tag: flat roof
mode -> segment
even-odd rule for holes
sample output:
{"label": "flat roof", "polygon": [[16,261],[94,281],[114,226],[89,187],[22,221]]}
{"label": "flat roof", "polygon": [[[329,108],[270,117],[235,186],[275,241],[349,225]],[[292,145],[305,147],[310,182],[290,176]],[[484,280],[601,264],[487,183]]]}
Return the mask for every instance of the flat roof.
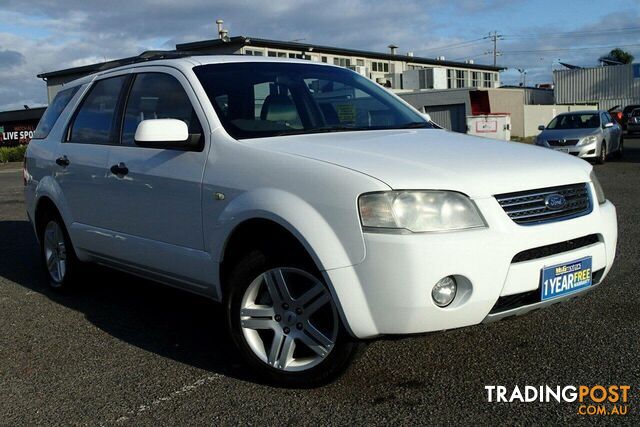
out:
{"label": "flat roof", "polygon": [[5,111],[0,112],[0,123],[5,122],[11,122],[33,120],[39,120],[42,116],[46,108],[47,107],[36,107],[38,108],[33,108],[17,110]]}
{"label": "flat roof", "polygon": [[419,64],[444,66],[491,71],[501,71],[505,68],[480,64],[451,61],[397,54],[395,55],[385,53],[327,46],[304,43],[274,40],[244,36],[235,36],[226,41],[215,39],[184,43],[176,45],[176,50],[162,51],[147,51],[137,56],[124,58],[37,74],[37,78],[61,77],[75,75],[85,75],[148,59],[154,59],[159,55],[165,54],[167,58],[171,58],[171,53],[181,53],[191,51],[201,51],[229,45],[243,45],[259,47],[269,47],[277,49],[297,50],[303,52],[313,52],[347,56],[359,56],[374,59],[404,61]]}
{"label": "flat roof", "polygon": [[185,43],[176,45],[177,50],[195,51],[231,45],[243,45],[259,47],[269,47],[277,49],[296,50],[303,52],[310,52],[349,56],[358,56],[376,59],[402,61],[420,64],[433,65],[441,65],[453,67],[484,70],[491,71],[500,71],[505,69],[502,67],[496,67],[480,64],[473,64],[462,62],[442,60],[398,54],[383,53],[379,52],[334,47],[305,43],[274,40],[245,36],[235,36],[226,41],[219,39],[214,39]]}

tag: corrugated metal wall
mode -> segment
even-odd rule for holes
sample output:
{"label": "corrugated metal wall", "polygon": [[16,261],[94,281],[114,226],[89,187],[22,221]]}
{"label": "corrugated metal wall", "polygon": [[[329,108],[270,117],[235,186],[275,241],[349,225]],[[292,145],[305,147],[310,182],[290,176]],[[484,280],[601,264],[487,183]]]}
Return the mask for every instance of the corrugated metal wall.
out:
{"label": "corrugated metal wall", "polygon": [[593,68],[566,70],[554,70],[554,78],[556,103],[561,104],[586,103],[599,103],[601,109],[607,109],[617,105],[623,106],[635,103],[640,103],[640,78],[634,78],[633,65],[610,66]]}
{"label": "corrugated metal wall", "polygon": [[552,89],[525,88],[524,90],[523,88],[524,102],[525,105],[549,105],[554,103],[554,94]]}
{"label": "corrugated metal wall", "polygon": [[449,130],[456,132],[467,133],[466,125],[465,104],[450,104],[452,105],[430,106],[424,106],[424,111],[430,115],[433,122]]}

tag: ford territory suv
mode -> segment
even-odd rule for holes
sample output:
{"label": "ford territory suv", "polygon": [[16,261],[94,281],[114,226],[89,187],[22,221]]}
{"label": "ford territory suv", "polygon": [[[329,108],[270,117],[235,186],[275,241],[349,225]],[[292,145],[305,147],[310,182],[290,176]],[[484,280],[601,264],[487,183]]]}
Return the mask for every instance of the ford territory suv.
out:
{"label": "ford territory suv", "polygon": [[229,334],[248,365],[272,381],[291,386],[307,386],[329,381],[345,369],[365,339],[387,335],[412,334],[463,327],[515,316],[583,294],[599,285],[612,267],[617,241],[616,213],[587,162],[543,148],[467,136],[434,128],[416,109],[370,80],[348,69],[308,61],[232,56],[192,56],[133,63],[87,76],[63,86],[45,113],[28,148],[24,170],[27,213],[39,241],[44,267],[53,288],[63,291],[75,285],[88,262],[108,266],[208,297],[224,304]]}

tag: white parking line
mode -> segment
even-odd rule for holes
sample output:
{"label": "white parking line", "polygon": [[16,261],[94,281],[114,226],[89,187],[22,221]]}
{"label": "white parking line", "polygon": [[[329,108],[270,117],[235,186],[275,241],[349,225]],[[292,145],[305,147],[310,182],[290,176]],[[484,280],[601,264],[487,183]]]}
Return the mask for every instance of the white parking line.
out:
{"label": "white parking line", "polygon": [[223,375],[217,374],[212,374],[199,379],[192,383],[172,392],[165,396],[156,399],[149,403],[141,405],[135,409],[129,411],[124,415],[120,417],[116,420],[116,423],[123,423],[141,414],[152,410],[160,405],[160,404],[171,401],[185,394],[189,393],[206,384],[214,381],[223,377]]}
{"label": "white parking line", "polygon": [[8,169],[6,170],[0,170],[0,173],[11,173],[20,172],[23,170],[21,169]]}

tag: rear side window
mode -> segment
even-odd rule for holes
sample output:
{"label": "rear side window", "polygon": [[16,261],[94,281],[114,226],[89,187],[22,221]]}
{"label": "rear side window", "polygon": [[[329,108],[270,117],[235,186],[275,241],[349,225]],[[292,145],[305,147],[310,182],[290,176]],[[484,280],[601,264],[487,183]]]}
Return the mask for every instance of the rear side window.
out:
{"label": "rear side window", "polygon": [[77,113],[70,131],[68,141],[75,143],[104,144],[109,144],[115,141],[113,129],[119,97],[124,83],[128,76],[119,76],[101,80],[96,82],[83,102]]}
{"label": "rear side window", "polygon": [[79,88],[79,86],[63,90],[57,93],[53,100],[44,113],[39,122],[34,132],[33,139],[41,139],[46,138],[55,124],[62,112],[64,110]]}
{"label": "rear side window", "polygon": [[186,123],[191,135],[202,134],[202,128],[189,98],[179,81],[171,75],[162,73],[141,73],[136,76],[129,95],[125,112],[122,130],[122,144],[129,145],[134,145],[134,137],[138,124],[143,120],[171,118],[180,120]]}

